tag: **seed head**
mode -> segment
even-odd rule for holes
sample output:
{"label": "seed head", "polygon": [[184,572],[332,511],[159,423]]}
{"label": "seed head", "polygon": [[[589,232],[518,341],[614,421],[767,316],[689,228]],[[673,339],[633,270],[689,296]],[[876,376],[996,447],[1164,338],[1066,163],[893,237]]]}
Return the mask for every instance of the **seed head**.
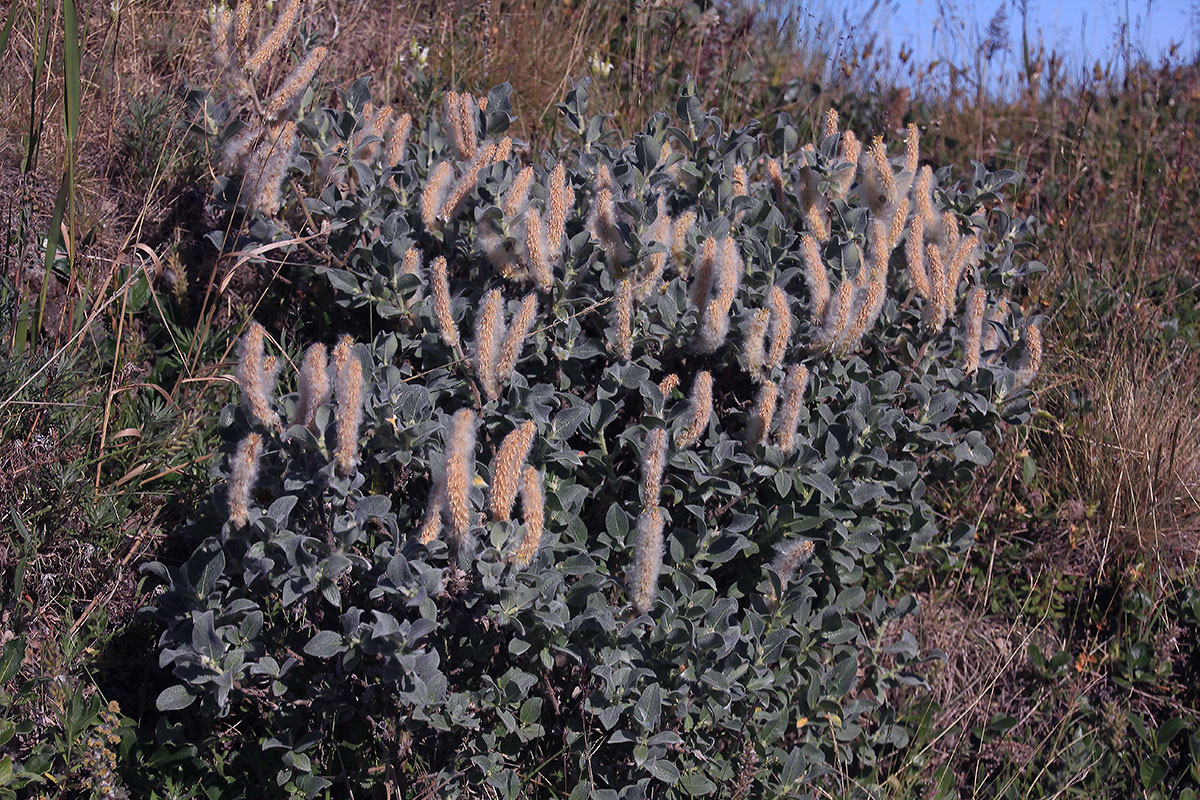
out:
{"label": "seed head", "polygon": [[444,474],[440,474],[435,476],[431,486],[426,513],[418,534],[418,542],[427,545],[441,534],[443,515],[448,513],[447,508],[447,498]]}
{"label": "seed head", "polygon": [[498,364],[502,341],[505,335],[504,315],[504,299],[499,289],[492,289],[484,295],[476,321],[475,336],[472,353],[476,374],[488,400],[495,400],[499,397],[500,387],[498,376]]}
{"label": "seed head", "polygon": [[510,326],[501,348],[497,371],[497,377],[502,382],[506,382],[510,379],[527,338],[536,319],[538,308],[538,301],[535,293],[529,293],[523,298],[522,303]]}
{"label": "seed head", "polygon": [[977,286],[969,293],[963,320],[964,340],[964,375],[971,375],[978,369],[983,321],[986,302],[986,293],[984,289]]}
{"label": "seed head", "polygon": [[783,388],[783,405],[776,422],[775,433],[776,444],[785,452],[790,452],[795,449],[798,424],[809,377],[808,368],[801,364],[793,364],[787,370]]}
{"label": "seed head", "polygon": [[978,236],[973,234],[961,238],[954,252],[947,274],[948,285],[947,290],[948,299],[952,302],[955,296],[958,284],[967,264],[971,261],[979,242]]}
{"label": "seed head", "polygon": [[319,46],[308,53],[305,57],[292,71],[269,101],[266,108],[265,115],[268,120],[276,121],[281,120],[290,115],[296,101],[308,86],[327,55],[327,47]]}
{"label": "seed head", "polygon": [[755,406],[747,427],[747,442],[752,446],[762,442],[770,428],[775,413],[778,396],[778,386],[772,380],[764,380],[760,386]]}
{"label": "seed head", "polygon": [[497,149],[494,143],[480,150],[464,172],[461,178],[447,197],[444,204],[437,215],[437,221],[444,224],[458,216],[465,206],[466,201],[477,188],[479,175],[483,168],[489,165]]}
{"label": "seed head", "polygon": [[556,261],[561,256],[565,233],[565,227],[569,212],[574,205],[574,190],[566,184],[565,167],[559,162],[551,173],[548,196],[549,206],[547,241],[552,260]]}
{"label": "seed head", "polygon": [[450,528],[456,543],[460,548],[467,544],[467,538],[473,523],[473,515],[469,501],[469,489],[475,477],[475,431],[476,415],[469,409],[461,409],[455,413],[451,421],[446,447],[445,472],[446,507]]}
{"label": "seed head", "polygon": [[802,238],[802,248],[804,260],[804,271],[806,283],[809,290],[812,303],[812,310],[811,319],[815,323],[824,318],[827,312],[830,296],[830,289],[826,269],[821,258],[818,244],[814,237],[806,234]]}
{"label": "seed head", "polygon": [[458,351],[461,345],[458,330],[451,312],[451,300],[448,279],[446,259],[442,256],[438,256],[434,261],[431,267],[430,281],[435,315],[445,342],[452,349]]}
{"label": "seed head", "polygon": [[839,125],[839,115],[836,109],[830,107],[826,113],[824,120],[823,139],[837,134]]}
{"label": "seed head", "polygon": [[772,564],[772,568],[780,579],[781,589],[785,591],[793,579],[797,570],[809,561],[814,553],[814,542],[807,539],[801,539],[797,541],[782,543],[778,549],[776,557]]}
{"label": "seed head", "polygon": [[252,417],[265,427],[276,428],[279,424],[277,415],[271,408],[271,403],[275,376],[272,369],[267,368],[264,357],[264,344],[265,330],[256,321],[251,323],[241,342],[239,349],[239,359],[236,371],[236,379],[242,392],[244,405]]}
{"label": "seed head", "polygon": [[437,222],[438,211],[442,208],[450,190],[450,185],[453,178],[453,169],[450,163],[445,160],[437,164],[429,174],[421,197],[420,211],[423,222],[428,230],[434,230]]}
{"label": "seed head", "polygon": [[521,490],[522,511],[526,530],[521,542],[512,559],[513,563],[519,568],[524,568],[531,562],[538,552],[544,531],[545,509],[545,502],[543,480],[539,472],[533,466],[527,466],[522,473]]}
{"label": "seed head", "polygon": [[530,262],[529,267],[535,283],[541,291],[549,293],[553,288],[554,282],[552,267],[547,255],[549,246],[540,215],[536,208],[531,208],[526,215],[527,234],[526,241]]}
{"label": "seed head", "polygon": [[771,370],[781,367],[789,345],[792,323],[790,304],[790,299],[780,286],[771,287],[768,298],[770,313],[770,319],[768,335],[771,343],[767,359],[767,365]]}
{"label": "seed head", "polygon": [[248,520],[248,510],[251,493],[257,478],[259,461],[263,444],[261,435],[256,432],[251,432],[239,442],[232,461],[227,496],[229,518],[234,527],[242,527]]}
{"label": "seed head", "polygon": [[517,493],[523,466],[530,452],[536,432],[536,427],[533,421],[526,421],[507,435],[501,444],[494,461],[491,491],[491,508],[493,521],[506,521],[510,519],[511,512]]}
{"label": "seed head", "polygon": [[687,234],[695,224],[697,217],[695,211],[687,210],[673,220],[671,232],[672,254],[678,259],[686,252],[687,242]]}
{"label": "seed head", "polygon": [[918,127],[915,123],[910,123],[907,127],[907,133],[905,141],[906,149],[904,171],[913,176],[917,172],[919,160],[919,149],[920,135]]}
{"label": "seed head", "polygon": [[676,446],[682,448],[689,447],[698,441],[707,429],[709,421],[713,408],[713,379],[711,373],[706,370],[697,373],[694,379],[689,400],[689,424],[676,439]]}
{"label": "seed head", "polygon": [[330,400],[331,386],[328,377],[326,347],[321,344],[313,344],[306,352],[299,375],[297,411],[297,423],[316,433],[316,411]]}
{"label": "seed head", "polygon": [[529,207],[529,195],[534,175],[534,167],[528,166],[519,172],[513,183],[505,195],[504,206],[505,215],[510,219],[514,219],[521,215]]}
{"label": "seed head", "polygon": [[392,127],[387,139],[386,160],[385,166],[393,167],[403,162],[406,144],[411,130],[411,114],[405,113],[400,116]]}
{"label": "seed head", "polygon": [[840,339],[850,323],[850,315],[854,300],[855,290],[854,281],[845,278],[839,286],[838,291],[826,313],[822,327],[815,340],[814,344],[821,349],[831,349],[836,342]]}
{"label": "seed head", "polygon": [[354,468],[358,459],[358,434],[363,415],[363,379],[361,362],[351,353],[353,343],[349,336],[343,336],[335,347],[332,358],[335,374],[337,405],[335,411],[336,443],[334,458],[339,473],[347,476]]}
{"label": "seed head", "polygon": [[675,373],[671,373],[664,378],[658,385],[659,390],[665,399],[679,384],[679,376]]}
{"label": "seed head", "polygon": [[690,281],[689,290],[692,302],[703,309],[707,303],[716,263],[718,256],[718,244],[716,239],[708,236],[703,243]]}
{"label": "seed head", "polygon": [[301,9],[300,0],[287,0],[267,38],[261,42],[246,62],[246,69],[253,75],[261,71],[281,49],[290,35],[291,31],[299,17]]}
{"label": "seed head", "polygon": [[765,341],[771,312],[767,309],[759,309],[751,318],[743,345],[749,373],[754,380],[762,379],[765,361]]}
{"label": "seed head", "polygon": [[935,332],[940,332],[944,324],[948,308],[946,281],[946,275],[940,250],[937,245],[929,244],[926,249],[929,268],[929,280],[931,288],[931,296],[926,306],[925,321],[928,328]]}
{"label": "seed head", "polygon": [[657,507],[651,507],[642,513],[639,518],[635,542],[635,557],[629,580],[629,590],[632,603],[636,611],[643,614],[649,612],[656,594],[659,575],[661,571],[664,552],[664,536],[665,518],[661,509]]}
{"label": "seed head", "polygon": [[772,187],[777,205],[782,207],[784,205],[786,196],[783,177],[780,163],[777,159],[771,158],[767,162],[768,179]]}
{"label": "seed head", "polygon": [[1040,329],[1036,324],[1026,324],[1024,331],[1025,349],[1016,377],[1016,386],[1022,388],[1030,386],[1040,370],[1043,353],[1043,341]]}
{"label": "seed head", "polygon": [[931,288],[925,262],[924,219],[920,214],[915,214],[912,218],[909,229],[906,245],[906,253],[909,279],[916,293],[927,300],[931,298]]}
{"label": "seed head", "polygon": [[842,157],[843,161],[856,164],[858,163],[861,151],[861,144],[855,135],[851,130],[846,130],[843,136],[842,147],[843,145]]}
{"label": "seed head", "polygon": [[628,362],[632,356],[632,328],[634,295],[632,281],[628,277],[619,283],[614,300],[614,323],[615,333],[614,338],[616,355],[622,362]]}
{"label": "seed head", "polygon": [[644,505],[648,508],[658,507],[663,475],[666,463],[668,442],[666,429],[657,428],[650,431],[647,436],[643,458],[642,470],[643,480],[642,492]]}

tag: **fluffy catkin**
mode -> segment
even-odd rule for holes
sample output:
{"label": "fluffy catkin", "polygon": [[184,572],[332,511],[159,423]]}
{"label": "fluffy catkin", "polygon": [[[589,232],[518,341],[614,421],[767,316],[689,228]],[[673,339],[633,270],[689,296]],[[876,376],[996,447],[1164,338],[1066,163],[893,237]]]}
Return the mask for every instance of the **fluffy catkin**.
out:
{"label": "fluffy catkin", "polygon": [[[235,49],[233,13],[227,8],[222,6],[217,8],[213,16],[210,31],[210,45],[215,63],[218,67],[227,68],[234,63]],[[249,9],[249,3],[245,7]],[[238,11],[241,12],[241,4]]]}
{"label": "fluffy catkin", "polygon": [[319,46],[308,53],[287,77],[280,87],[268,102],[265,113],[266,118],[270,120],[279,120],[289,116],[294,103],[308,86],[327,54],[327,47]]}
{"label": "fluffy catkin", "polygon": [[855,288],[853,281],[845,278],[839,286],[837,293],[827,310],[823,324],[815,339],[815,344],[822,349],[831,349],[839,339],[850,323],[850,315],[854,300]]}
{"label": "fluffy catkin", "polygon": [[929,279],[931,290],[929,301],[926,306],[925,319],[926,326],[935,332],[939,332],[944,324],[948,306],[947,299],[945,272],[940,250],[936,245],[930,244],[926,250],[929,268]]}
{"label": "fluffy catkin", "polygon": [[695,223],[697,216],[694,211],[688,210],[673,219],[671,229],[671,250],[676,259],[678,264],[687,247],[687,235]]}
{"label": "fluffy catkin", "polygon": [[316,411],[329,400],[331,395],[331,387],[328,377],[326,347],[321,344],[313,344],[306,352],[299,374],[297,412],[297,423],[314,432],[316,431]]}
{"label": "fluffy catkin", "polygon": [[512,138],[506,135],[498,144],[491,158],[491,163],[497,163],[508,160],[512,153]]}
{"label": "fluffy catkin", "polygon": [[270,135],[262,140],[250,160],[242,192],[248,195],[248,204],[251,209],[267,216],[275,216],[283,202],[282,186],[296,145],[296,125],[288,120],[279,129],[276,135]]}
{"label": "fluffy catkin", "polygon": [[507,382],[511,377],[524,345],[536,319],[538,308],[537,295],[530,293],[523,298],[520,308],[514,317],[503,342],[497,367],[497,377],[502,382]]}
{"label": "fluffy catkin", "polygon": [[523,467],[531,449],[536,431],[536,427],[534,421],[526,421],[507,435],[502,442],[494,460],[490,500],[493,521],[508,521],[511,517],[511,511],[517,494],[519,481]]}
{"label": "fluffy catkin", "polygon": [[925,262],[924,223],[923,217],[919,214],[915,214],[911,220],[906,245],[906,254],[909,279],[914,291],[922,297],[928,300],[931,295],[931,288]]}
{"label": "fluffy catkin", "polygon": [[246,62],[246,69],[252,74],[257,74],[283,47],[300,15],[301,7],[301,0],[287,0],[268,36],[261,42]]}
{"label": "fluffy catkin", "polygon": [[982,340],[981,351],[986,354],[993,353],[998,349],[1000,342],[1000,333],[1008,315],[1008,301],[1001,296],[996,302],[986,316]]}
{"label": "fluffy catkin", "polygon": [[804,272],[806,284],[809,290],[812,303],[811,319],[815,324],[824,318],[828,308],[830,297],[830,288],[826,269],[821,258],[818,243],[812,236],[805,234],[802,238],[802,247],[804,263]]}
{"label": "fluffy catkin", "polygon": [[959,282],[966,266],[969,262],[979,242],[978,236],[974,234],[960,238],[947,272],[948,290],[948,297],[953,299]]}
{"label": "fluffy catkin", "polygon": [[814,542],[807,539],[801,539],[794,542],[783,542],[778,548],[776,557],[772,563],[772,568],[780,579],[781,590],[785,591],[793,579],[797,570],[809,561],[814,553]]}
{"label": "fluffy catkin", "polygon": [[875,136],[869,149],[870,160],[874,168],[872,178],[874,183],[873,190],[868,200],[873,212],[879,213],[893,205],[898,198],[898,189],[892,167],[888,159],[882,136]]}
{"label": "fluffy catkin", "polygon": [[476,104],[474,98],[469,93],[463,93],[459,98],[458,108],[459,118],[459,130],[461,137],[459,144],[459,149],[462,159],[466,160],[474,157],[479,149],[476,126]]}
{"label": "fluffy catkin", "polygon": [[765,341],[771,312],[766,309],[759,309],[751,318],[743,345],[749,373],[754,380],[761,379],[765,362]]}
{"label": "fluffy catkin", "polygon": [[[422,269],[421,252],[417,246],[413,245],[406,251],[402,262],[401,275],[409,275],[420,276]],[[422,288],[418,285],[415,289],[413,298],[414,302],[419,302],[423,295]]]}
{"label": "fluffy catkin", "polygon": [[760,386],[754,409],[748,422],[746,435],[748,444],[755,445],[763,441],[769,431],[775,412],[778,396],[778,386],[772,380],[764,380]]}
{"label": "fluffy catkin", "polygon": [[842,144],[843,148],[842,153],[842,159],[847,162],[857,164],[861,153],[861,143],[851,130],[846,130],[843,136]]}
{"label": "fluffy catkin", "polygon": [[422,220],[428,230],[434,230],[437,220],[437,215],[448,195],[453,177],[453,169],[449,161],[441,161],[430,172],[423,190],[420,203],[420,212]]}
{"label": "fluffy catkin", "polygon": [[658,385],[659,390],[665,399],[680,383],[677,373],[671,373],[664,378]]}
{"label": "fluffy catkin", "polygon": [[772,286],[768,296],[768,301],[770,317],[768,333],[770,344],[766,362],[768,368],[773,369],[781,367],[788,348],[791,333],[792,323],[790,307],[790,299],[780,286]]}
{"label": "fluffy catkin", "polygon": [[551,265],[547,255],[548,244],[538,209],[531,208],[526,215],[526,242],[529,255],[529,267],[535,283],[542,292],[550,292],[553,287],[553,274]]}
{"label": "fluffy catkin", "polygon": [[665,518],[660,508],[652,507],[643,512],[639,517],[635,541],[635,552],[634,561],[629,580],[629,588],[632,604],[638,613],[648,613],[655,597],[664,554],[664,536]]}
{"label": "fluffy catkin", "polygon": [[767,161],[767,168],[768,178],[775,196],[776,204],[783,207],[786,196],[782,172],[779,160],[772,158]]}
{"label": "fluffy catkin", "polygon": [[476,437],[475,432],[476,415],[469,409],[461,409],[452,416],[446,447],[445,476],[446,508],[451,531],[459,548],[466,544],[473,520],[469,500],[469,490],[475,476],[474,462]]}
{"label": "fluffy catkin", "polygon": [[339,474],[345,475],[352,471],[357,462],[358,450],[358,434],[363,415],[363,379],[361,362],[351,353],[352,341],[349,336],[343,336],[334,349],[332,359],[335,377],[335,391],[337,403],[335,410],[336,443],[334,457]]}
{"label": "fluffy catkin", "polygon": [[539,472],[532,466],[527,466],[522,473],[520,492],[523,518],[525,525],[525,534],[512,559],[513,563],[520,568],[526,567],[537,554],[544,532],[545,510],[545,502],[543,480]]}
{"label": "fluffy catkin", "polygon": [[887,234],[887,249],[890,253],[895,248],[904,232],[904,226],[908,216],[910,202],[906,197],[902,197],[898,203],[895,211],[893,215],[891,224]]}
{"label": "fluffy catkin", "polygon": [[977,286],[971,290],[968,296],[963,319],[964,341],[964,374],[971,375],[977,370],[981,351],[981,339],[986,300],[986,293],[984,289]]}
{"label": "fluffy catkin", "polygon": [[374,109],[368,122],[355,138],[354,145],[359,160],[369,163],[374,161],[379,152],[382,141],[394,110],[391,106],[382,106]]}
{"label": "fluffy catkin", "polygon": [[392,127],[388,135],[385,157],[387,167],[394,167],[403,161],[407,141],[411,131],[411,114],[405,113],[400,116]]}
{"label": "fluffy catkin", "polygon": [[953,254],[956,250],[960,236],[959,224],[957,218],[952,212],[947,211],[942,213],[943,249],[943,253],[947,256],[952,258]]}
{"label": "fluffy catkin", "polygon": [[235,38],[235,43],[239,52],[243,52],[246,48],[252,19],[252,10],[251,3],[239,3],[236,9]]}
{"label": "fluffy catkin", "polygon": [[485,294],[482,300],[476,321],[475,338],[472,349],[472,357],[477,377],[488,399],[493,401],[499,397],[498,363],[502,341],[505,335],[504,326],[504,299],[499,289],[492,289]]}
{"label": "fluffy catkin", "polygon": [[[874,220],[871,225],[870,260],[869,271],[865,273],[865,278],[872,278],[878,274],[886,275],[890,256],[889,235],[887,226],[881,220]],[[860,275],[864,274],[860,269]]]}
{"label": "fluffy catkin", "polygon": [[418,541],[422,544],[428,544],[440,535],[442,527],[442,519],[447,500],[445,483],[443,475],[437,475],[434,479],[430,491],[426,513],[418,534]]}
{"label": "fluffy catkin", "polygon": [[803,364],[792,364],[787,371],[783,388],[783,404],[777,419],[775,429],[776,444],[785,452],[790,452],[795,449],[798,424],[809,377],[809,370]]}
{"label": "fluffy catkin", "polygon": [[239,351],[239,359],[235,375],[242,392],[244,405],[253,418],[266,427],[278,427],[278,417],[271,407],[271,397],[273,389],[268,380],[271,370],[265,368],[264,345],[265,330],[256,322],[252,322],[240,344]]}
{"label": "fluffy catkin", "polygon": [[1036,377],[1040,369],[1043,353],[1043,341],[1040,329],[1037,325],[1027,324],[1024,329],[1025,351],[1019,366],[1016,378],[1016,387],[1021,388],[1028,387]]}
{"label": "fluffy catkin", "polygon": [[431,291],[433,299],[434,312],[444,340],[449,347],[457,351],[461,346],[459,334],[452,313],[446,259],[442,256],[438,256],[431,265],[430,275]]}
{"label": "fluffy catkin", "polygon": [[906,151],[904,169],[910,176],[909,181],[915,175],[918,169],[919,159],[919,148],[920,136],[919,129],[915,123],[910,123],[907,127],[906,140],[905,138]]}
{"label": "fluffy catkin", "polygon": [[713,352],[723,344],[728,333],[730,313],[744,272],[744,264],[735,240],[731,237],[721,239],[717,252],[717,262],[714,266],[712,280],[708,295],[709,299],[702,315],[698,334],[697,351],[707,353]]}
{"label": "fluffy catkin", "polygon": [[838,112],[833,108],[829,108],[826,113],[824,120],[823,134],[823,138],[827,138],[838,133],[839,117]]}
{"label": "fluffy catkin", "polygon": [[667,212],[665,197],[661,194],[657,201],[656,217],[648,232],[650,240],[655,244],[663,247],[663,251],[653,253],[647,257],[647,268],[643,277],[636,287],[637,300],[645,301],[661,284],[671,244],[671,219]]}
{"label": "fluffy catkin", "polygon": [[628,362],[632,356],[632,327],[634,294],[632,281],[628,277],[619,283],[614,300],[614,343],[616,355],[621,361]]}
{"label": "fluffy catkin", "polygon": [[534,176],[534,170],[532,166],[527,166],[520,171],[505,195],[504,204],[504,214],[510,219],[514,219],[523,214],[529,206],[529,196]]}
{"label": "fluffy catkin", "polygon": [[246,524],[251,493],[257,477],[259,461],[262,449],[262,436],[256,432],[252,432],[242,439],[238,445],[232,460],[227,496],[229,519],[234,525],[239,527]]}
{"label": "fluffy catkin", "polygon": [[478,187],[478,181],[479,175],[483,168],[489,165],[496,150],[496,144],[490,144],[479,152],[469,165],[454,188],[448,195],[442,207],[437,214],[436,220],[444,224],[455,218],[464,208],[469,197]]}
{"label": "fluffy catkin", "polygon": [[689,286],[689,291],[693,304],[697,305],[702,311],[706,307],[718,255],[718,244],[716,239],[708,236],[702,244],[700,254],[695,263]]}
{"label": "fluffy catkin", "polygon": [[643,483],[642,487],[643,501],[645,508],[653,508],[658,506],[661,490],[662,480],[667,458],[668,439],[666,430],[662,428],[657,428],[647,433],[642,468]]}
{"label": "fluffy catkin", "polygon": [[912,190],[914,204],[917,212],[920,216],[926,228],[933,226],[938,219],[933,207],[932,196],[932,168],[928,165],[924,165],[918,171]]}
{"label": "fluffy catkin", "polygon": [[687,427],[676,437],[676,446],[683,448],[688,447],[698,441],[707,429],[709,421],[713,408],[713,379],[711,373],[706,370],[697,373],[694,379],[689,400],[689,421]]}
{"label": "fluffy catkin", "polygon": [[551,173],[548,196],[549,206],[547,242],[552,258],[556,261],[561,253],[565,232],[565,227],[569,211],[574,203],[574,191],[566,185],[566,175],[564,166],[559,162]]}

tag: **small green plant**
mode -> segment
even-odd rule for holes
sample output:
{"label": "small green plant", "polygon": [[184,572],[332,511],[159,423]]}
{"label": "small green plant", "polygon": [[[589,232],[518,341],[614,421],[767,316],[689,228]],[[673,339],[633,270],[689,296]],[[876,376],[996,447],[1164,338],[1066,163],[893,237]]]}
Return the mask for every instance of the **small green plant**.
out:
{"label": "small green plant", "polygon": [[[1034,231],[999,207],[1000,191],[1017,176],[977,167],[965,182],[919,163],[918,131],[909,129],[904,157],[893,160],[878,137],[866,149],[830,115],[823,137],[803,147],[789,118],[728,132],[687,86],[672,117],[660,113],[630,142],[607,142],[602,118],[587,115],[587,81],[576,84],[559,108],[572,139],[526,164],[511,137],[508,87],[479,98],[450,92],[439,118],[411,128],[372,104],[363,80],[341,94],[340,107],[315,109],[294,123],[292,154],[265,204],[235,169],[214,201],[246,224],[210,238],[225,252],[283,252],[349,323],[330,354],[318,343],[303,355],[268,351],[266,331],[255,323],[243,339],[236,373],[243,400],[222,412],[225,450],[213,499],[188,530],[199,544],[184,564],[148,568],[164,588],[152,611],[163,626],[160,663],[175,676],[157,703],[199,735],[203,719],[235,718],[264,789],[311,797],[339,782],[358,788],[387,783],[449,796],[468,794],[676,798],[738,791],[779,798],[875,784],[880,757],[908,740],[889,698],[894,687],[921,683],[922,654],[910,636],[884,648],[887,629],[917,606],[888,588],[914,556],[951,560],[971,545],[970,525],[943,526],[928,499],[930,485],[964,479],[992,457],[987,435],[1002,423],[1024,423],[1042,348],[1036,320],[1017,305],[1022,281],[1041,266],[1019,256]],[[210,130],[221,147],[243,124],[232,118]],[[276,378],[299,360],[295,391],[279,393]]]}

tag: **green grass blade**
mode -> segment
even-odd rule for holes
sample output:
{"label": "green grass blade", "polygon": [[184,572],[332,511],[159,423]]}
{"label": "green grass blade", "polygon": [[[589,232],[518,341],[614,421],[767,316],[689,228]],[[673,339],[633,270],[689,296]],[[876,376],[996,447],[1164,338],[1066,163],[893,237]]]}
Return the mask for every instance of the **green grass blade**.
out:
{"label": "green grass blade", "polygon": [[40,333],[44,319],[45,307],[49,282],[53,277],[53,267],[61,237],[61,225],[67,199],[70,192],[69,173],[64,172],[56,198],[51,222],[46,239],[46,252],[44,262],[44,273],[42,285],[39,295],[37,313],[34,327],[30,333],[31,340],[36,338]]}
{"label": "green grass blade", "polygon": [[68,139],[74,141],[78,133],[81,99],[80,60],[77,11],[74,0],[65,0],[64,15],[64,32],[65,36],[64,49],[65,105],[67,132]]}
{"label": "green grass blade", "polygon": [[15,3],[10,9],[9,13],[2,31],[0,31],[0,59],[4,56],[15,20],[17,6]]}

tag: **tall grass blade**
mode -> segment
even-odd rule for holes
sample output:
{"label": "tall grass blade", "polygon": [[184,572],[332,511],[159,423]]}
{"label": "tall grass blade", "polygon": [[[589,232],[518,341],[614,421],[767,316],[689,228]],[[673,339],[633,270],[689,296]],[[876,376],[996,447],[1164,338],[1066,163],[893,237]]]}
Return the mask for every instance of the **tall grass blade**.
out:
{"label": "tall grass blade", "polygon": [[15,3],[10,9],[2,31],[0,29],[0,59],[4,56],[15,20],[16,14],[17,6]]}

